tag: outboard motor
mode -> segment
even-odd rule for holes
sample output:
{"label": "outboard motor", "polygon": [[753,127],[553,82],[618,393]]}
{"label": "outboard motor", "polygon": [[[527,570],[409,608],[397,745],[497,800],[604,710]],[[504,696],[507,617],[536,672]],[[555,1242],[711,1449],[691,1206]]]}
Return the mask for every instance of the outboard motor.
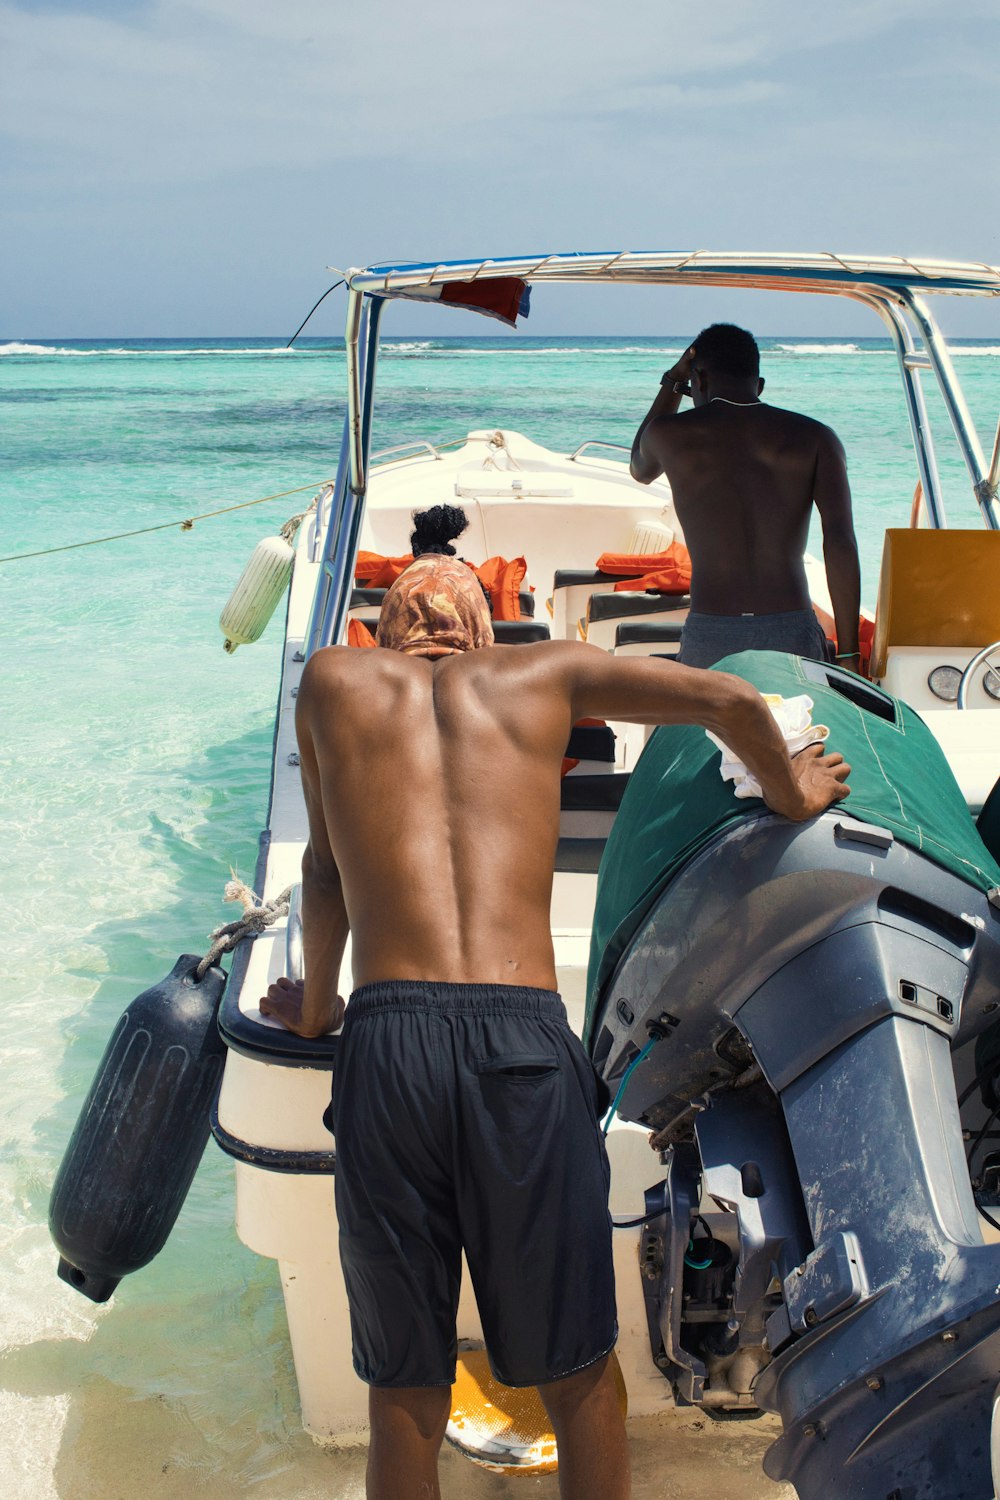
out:
{"label": "outboard motor", "polygon": [[982,843],[943,755],[918,715],[876,688],[835,667],[771,653],[745,653],[720,664],[766,692],[813,697],[814,719],[830,725],[829,745],[852,763],[851,797],[806,825],[792,824],[756,800],[738,801],[719,775],[719,754],[702,730],[676,726],[657,730],[632,776],[602,863],[594,931],[587,1038],[597,1068],[614,1091],[645,1048],[624,1089],[618,1113],[650,1128],[667,1180],[648,1192],[640,1258],[653,1357],[682,1403],[702,1404],[715,1416],[767,1409],[780,1413],[785,1431],[766,1454],[765,1471],[811,1500],[984,1500],[993,1493],[989,1432],[1000,1363],[1000,1243],[985,1243],[979,1209],[1000,1201],[1000,1019],[1000,868]]}

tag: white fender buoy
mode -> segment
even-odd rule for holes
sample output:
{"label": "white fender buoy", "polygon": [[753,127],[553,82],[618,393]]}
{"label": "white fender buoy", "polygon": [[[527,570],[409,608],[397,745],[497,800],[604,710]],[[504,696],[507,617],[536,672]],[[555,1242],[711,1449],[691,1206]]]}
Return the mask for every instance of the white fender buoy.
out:
{"label": "white fender buoy", "polygon": [[220,616],[219,625],[225,637],[224,650],[232,655],[240,644],[252,643],[261,636],[288,584],[292,570],[294,550],[282,534],[265,538],[258,543]]}

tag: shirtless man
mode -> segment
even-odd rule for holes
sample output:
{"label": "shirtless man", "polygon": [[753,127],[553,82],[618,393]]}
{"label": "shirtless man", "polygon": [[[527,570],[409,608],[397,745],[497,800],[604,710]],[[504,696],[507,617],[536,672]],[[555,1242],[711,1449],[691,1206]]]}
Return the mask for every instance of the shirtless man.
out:
{"label": "shirtless man", "polygon": [[726,739],[757,777],[770,807],[796,821],[810,818],[847,794],[847,765],[813,745],[792,761],[758,692],[739,679],[648,659],[618,660],[584,643],[556,642],[497,648],[479,581],[457,558],[423,555],[395,582],[382,607],[377,651],[332,647],[314,653],[302,676],[295,715],[310,835],[301,870],[305,984],[278,980],[260,1007],[303,1037],[337,1029],[346,1013],[336,988],[347,935],[351,931],[354,981],[334,1076],[332,1117],[337,1146],[336,1198],[357,1373],[371,1386],[368,1500],[437,1500],[437,1456],[449,1416],[461,1255],[466,1250],[493,1370],[507,1384],[539,1386],[558,1441],[560,1494],[566,1500],[625,1500],[629,1492],[627,1444],[608,1356],[616,1336],[606,1153],[599,1131],[601,1101],[595,1074],[559,1000],[548,914],[559,825],[561,762],[573,723],[583,717],[704,725]]}
{"label": "shirtless man", "polygon": [[[844,451],[834,431],[814,419],[762,403],[758,348],[751,334],[732,325],[718,324],[704,330],[677,363],[662,377],[660,390],[636,435],[630,467],[634,479],[646,484],[666,474],[692,562],[691,609],[682,637],[680,659],[691,666],[710,666],[728,654],[745,649],[775,649],[823,659],[825,638],[812,610],[803,561],[812,507],[815,503],[822,521],[824,558],[837,635],[837,660],[850,669],[859,670],[858,637],[860,574]],[[691,394],[693,409],[677,413],[683,394]]]}

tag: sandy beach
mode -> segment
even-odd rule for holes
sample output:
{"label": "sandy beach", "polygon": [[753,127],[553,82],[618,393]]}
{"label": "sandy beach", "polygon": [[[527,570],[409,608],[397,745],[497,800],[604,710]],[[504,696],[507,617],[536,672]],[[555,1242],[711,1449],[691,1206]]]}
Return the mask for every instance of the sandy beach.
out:
{"label": "sandy beach", "polygon": [[[0,1488],[7,1500],[191,1500],[203,1496],[221,1500],[250,1496],[261,1500],[364,1500],[365,1449],[320,1447],[301,1431],[289,1437],[281,1449],[235,1454],[227,1451],[232,1441],[195,1424],[166,1394],[123,1403],[120,1391],[106,1381],[88,1381],[67,1398],[20,1400],[6,1392],[0,1400],[0,1418],[8,1434],[26,1431],[18,1416],[30,1413],[33,1432],[30,1450],[15,1442],[0,1460]],[[719,1424],[694,1411],[677,1411],[630,1424],[634,1500],[687,1500],[696,1493],[717,1500],[795,1500],[793,1488],[768,1482],[761,1469],[762,1455],[781,1429],[774,1418]],[[558,1477],[506,1477],[478,1467],[445,1445],[441,1460],[442,1500],[557,1500]],[[243,1412],[244,1437],[249,1439],[253,1415]],[[50,1406],[50,1423],[39,1422],[42,1404]]]}

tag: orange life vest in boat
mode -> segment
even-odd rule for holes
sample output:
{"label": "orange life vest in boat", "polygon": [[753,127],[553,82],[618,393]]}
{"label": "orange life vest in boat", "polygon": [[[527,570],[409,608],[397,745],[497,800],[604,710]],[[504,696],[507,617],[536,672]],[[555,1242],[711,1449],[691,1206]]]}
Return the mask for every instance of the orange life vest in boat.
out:
{"label": "orange life vest in boat", "polygon": [[664,552],[652,554],[625,554],[603,553],[597,560],[596,566],[599,571],[614,575],[626,575],[622,582],[615,585],[615,591],[655,591],[667,593],[685,593],[689,590],[692,576],[690,556],[684,544],[674,541]]}

